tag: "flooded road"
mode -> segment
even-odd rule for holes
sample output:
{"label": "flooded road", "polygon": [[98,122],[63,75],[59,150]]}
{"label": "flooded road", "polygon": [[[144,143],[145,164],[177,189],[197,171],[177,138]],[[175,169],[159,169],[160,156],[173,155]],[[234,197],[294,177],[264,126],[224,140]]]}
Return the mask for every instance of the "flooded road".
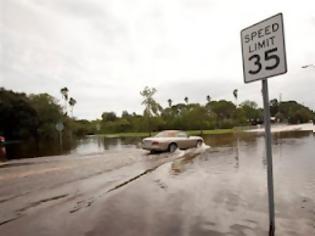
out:
{"label": "flooded road", "polygon": [[[176,152],[172,154],[165,153],[150,155],[133,145],[128,145],[93,154],[73,154],[69,156],[60,156],[10,161],[0,166],[0,235],[180,235],[268,235],[268,220],[266,162],[263,135],[245,134],[241,135],[231,135],[209,136],[205,138],[206,145],[200,148]],[[315,136],[308,132],[275,133],[273,145],[276,219],[276,235],[315,235]]]}

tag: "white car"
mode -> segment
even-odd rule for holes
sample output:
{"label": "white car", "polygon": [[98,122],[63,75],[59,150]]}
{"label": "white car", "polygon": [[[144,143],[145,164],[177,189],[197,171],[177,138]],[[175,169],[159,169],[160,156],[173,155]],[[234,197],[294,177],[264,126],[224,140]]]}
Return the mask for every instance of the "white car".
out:
{"label": "white car", "polygon": [[198,136],[189,136],[186,132],[177,130],[165,130],[167,131],[163,131],[152,137],[147,138],[143,139],[142,144],[142,148],[146,150],[148,150],[152,152],[157,151],[165,151],[174,152],[177,148],[182,149],[186,149],[194,147],[198,147],[202,145],[203,141],[203,138]]}

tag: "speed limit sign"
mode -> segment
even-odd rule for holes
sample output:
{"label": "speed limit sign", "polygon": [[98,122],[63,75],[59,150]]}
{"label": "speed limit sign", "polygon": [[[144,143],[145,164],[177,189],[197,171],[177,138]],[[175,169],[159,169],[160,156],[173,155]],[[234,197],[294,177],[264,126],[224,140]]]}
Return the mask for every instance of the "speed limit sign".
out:
{"label": "speed limit sign", "polygon": [[247,83],[268,78],[274,76],[286,73],[287,71],[286,55],[284,35],[283,20],[282,12],[244,29],[241,32],[242,53],[243,59],[243,66],[244,82]]}
{"label": "speed limit sign", "polygon": [[274,235],[275,229],[275,214],[274,199],[273,176],[272,144],[270,117],[269,95],[268,88],[268,82],[267,78],[286,73],[287,71],[286,55],[284,38],[283,17],[281,13],[278,14],[246,28],[241,31],[241,38],[243,62],[244,83],[248,83],[259,80],[262,80],[262,91],[264,107],[264,116],[265,134],[266,150],[267,172],[267,177],[269,212],[269,235]]}

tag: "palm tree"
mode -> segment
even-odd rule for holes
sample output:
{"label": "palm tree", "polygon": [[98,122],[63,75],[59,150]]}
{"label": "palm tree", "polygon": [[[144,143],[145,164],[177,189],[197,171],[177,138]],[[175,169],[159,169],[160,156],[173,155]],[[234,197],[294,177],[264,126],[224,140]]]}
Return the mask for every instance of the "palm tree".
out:
{"label": "palm tree", "polygon": [[69,91],[67,87],[63,87],[65,88],[61,88],[60,91],[62,95],[65,100],[68,100],[68,93]]}
{"label": "palm tree", "polygon": [[184,100],[187,105],[189,101],[188,97],[185,97]]}
{"label": "palm tree", "polygon": [[62,93],[62,98],[64,99],[65,103],[64,107],[65,113],[66,115],[67,113],[67,107],[68,97],[68,93],[69,91],[67,87],[64,87],[60,89],[61,95]]}
{"label": "palm tree", "polygon": [[209,95],[207,95],[206,99],[208,103],[211,101],[211,96]]}
{"label": "palm tree", "polygon": [[168,104],[170,108],[172,105],[172,100],[170,99],[168,99]]}
{"label": "palm tree", "polygon": [[235,99],[236,107],[238,106],[237,102],[238,96],[238,89],[234,89],[233,91],[233,95]]}
{"label": "palm tree", "polygon": [[206,107],[209,113],[210,111],[211,113],[211,103],[210,105],[211,100],[211,96],[209,95],[208,94],[206,98],[207,102]]}
{"label": "palm tree", "polygon": [[73,109],[77,102],[73,97],[70,97],[69,102],[70,108],[71,106],[71,115],[73,118]]}
{"label": "palm tree", "polygon": [[141,104],[145,106],[144,113],[144,117],[146,117],[148,121],[149,134],[151,135],[151,117],[155,116],[153,115],[158,115],[162,108],[159,103],[154,100],[153,95],[158,91],[154,88],[150,88],[146,86],[143,91],[140,92],[141,96],[143,96],[144,99]]}

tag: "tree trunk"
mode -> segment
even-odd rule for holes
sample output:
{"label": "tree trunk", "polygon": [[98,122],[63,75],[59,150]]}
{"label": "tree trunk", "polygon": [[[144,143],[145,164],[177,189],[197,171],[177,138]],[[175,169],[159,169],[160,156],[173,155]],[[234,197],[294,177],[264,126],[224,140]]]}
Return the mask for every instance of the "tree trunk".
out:
{"label": "tree trunk", "polygon": [[149,115],[148,117],[148,126],[149,136],[151,136],[151,119]]}

